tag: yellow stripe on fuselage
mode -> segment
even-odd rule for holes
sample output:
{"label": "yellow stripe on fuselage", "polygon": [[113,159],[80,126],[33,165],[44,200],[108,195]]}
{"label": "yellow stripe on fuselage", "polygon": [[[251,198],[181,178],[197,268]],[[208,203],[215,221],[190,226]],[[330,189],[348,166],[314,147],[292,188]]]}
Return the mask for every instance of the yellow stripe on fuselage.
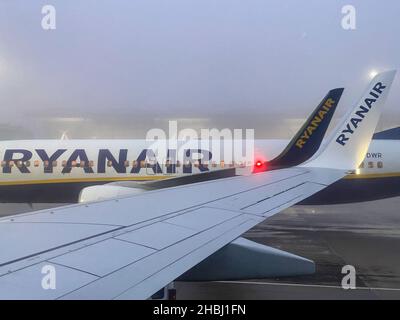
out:
{"label": "yellow stripe on fuselage", "polygon": [[[174,178],[176,176],[157,176],[151,175],[149,176],[125,177],[115,177],[87,178],[63,178],[57,179],[35,180],[24,180],[4,181],[0,181],[0,186],[15,185],[22,185],[45,184],[68,183],[93,182],[102,182],[125,181],[135,181],[158,180],[162,180],[170,178]],[[366,179],[375,178],[396,177],[400,177],[400,172],[392,172],[390,173],[382,173],[360,174],[353,174],[345,176],[344,179]]]}
{"label": "yellow stripe on fuselage", "polygon": [[0,181],[0,185],[22,185],[43,184],[67,183],[88,182],[102,182],[125,181],[134,181],[157,180],[161,180],[169,178],[173,178],[175,176],[140,176],[136,177],[113,177],[91,178],[73,178],[57,179],[35,180],[24,180],[4,181]]}
{"label": "yellow stripe on fuselage", "polygon": [[366,179],[377,178],[396,177],[400,177],[400,172],[389,172],[387,173],[379,173],[361,174],[353,174],[345,176],[344,179]]}

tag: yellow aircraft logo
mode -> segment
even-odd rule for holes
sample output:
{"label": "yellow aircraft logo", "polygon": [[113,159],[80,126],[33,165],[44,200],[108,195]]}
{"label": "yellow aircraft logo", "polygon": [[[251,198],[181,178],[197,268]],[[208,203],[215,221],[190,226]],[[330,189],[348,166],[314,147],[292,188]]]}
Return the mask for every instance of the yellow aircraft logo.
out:
{"label": "yellow aircraft logo", "polygon": [[304,131],[300,137],[296,142],[296,146],[301,149],[306,143],[309,139],[313,133],[318,127],[324,118],[326,114],[330,111],[331,107],[335,104],[335,101],[330,98],[326,100],[324,104],[310,123],[310,124]]}

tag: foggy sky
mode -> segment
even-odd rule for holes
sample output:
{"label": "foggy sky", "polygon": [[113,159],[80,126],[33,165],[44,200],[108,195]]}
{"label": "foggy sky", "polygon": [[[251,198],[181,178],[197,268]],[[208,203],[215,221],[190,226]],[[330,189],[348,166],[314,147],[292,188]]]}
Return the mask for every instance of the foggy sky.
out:
{"label": "foggy sky", "polygon": [[[379,71],[400,67],[400,1],[338,1],[196,0],[79,0],[47,1],[0,0],[0,133],[0,140],[18,138],[58,138],[64,130],[72,138],[142,138],[147,129],[154,127],[165,127],[167,120],[178,120],[181,127],[256,128],[256,137],[273,138],[289,138],[316,106],[329,89],[342,86],[346,88],[337,112],[339,116],[358,99],[369,80],[368,75],[372,69]],[[399,98],[400,75],[396,76],[379,129],[400,125]],[[45,31],[41,28],[41,9],[44,4],[53,4],[57,11],[57,30]],[[341,7],[350,3],[356,7],[357,30],[343,30],[341,26]]]}

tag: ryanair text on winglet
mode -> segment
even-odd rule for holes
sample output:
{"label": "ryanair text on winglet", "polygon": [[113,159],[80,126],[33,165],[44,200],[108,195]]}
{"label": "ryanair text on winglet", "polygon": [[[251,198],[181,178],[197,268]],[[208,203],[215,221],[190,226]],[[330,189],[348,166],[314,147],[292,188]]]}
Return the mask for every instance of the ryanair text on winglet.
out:
{"label": "ryanair text on winglet", "polygon": [[303,133],[297,141],[296,146],[301,149],[306,143],[313,133],[318,127],[335,102],[332,98],[328,98],[323,105],[318,111],[317,115],[313,118],[311,122],[304,131]]}
{"label": "ryanair text on winglet", "polygon": [[367,114],[371,108],[380,96],[386,87],[380,81],[374,85],[373,89],[369,93],[370,97],[365,98],[364,103],[366,106],[361,105],[350,120],[346,125],[346,129],[342,130],[341,134],[336,138],[336,142],[343,146],[344,146],[349,139],[348,135],[352,135],[357,128],[358,128],[358,124],[364,120],[366,112]]}

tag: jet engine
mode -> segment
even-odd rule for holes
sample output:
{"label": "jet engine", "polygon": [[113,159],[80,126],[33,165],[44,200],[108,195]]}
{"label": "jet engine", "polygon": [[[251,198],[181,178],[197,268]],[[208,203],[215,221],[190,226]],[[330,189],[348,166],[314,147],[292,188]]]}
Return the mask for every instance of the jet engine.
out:
{"label": "jet engine", "polygon": [[107,184],[103,185],[93,186],[87,187],[81,190],[79,197],[79,202],[82,203],[82,202],[97,201],[108,199],[121,197],[139,194],[145,192],[145,189],[137,188],[125,187]]}

